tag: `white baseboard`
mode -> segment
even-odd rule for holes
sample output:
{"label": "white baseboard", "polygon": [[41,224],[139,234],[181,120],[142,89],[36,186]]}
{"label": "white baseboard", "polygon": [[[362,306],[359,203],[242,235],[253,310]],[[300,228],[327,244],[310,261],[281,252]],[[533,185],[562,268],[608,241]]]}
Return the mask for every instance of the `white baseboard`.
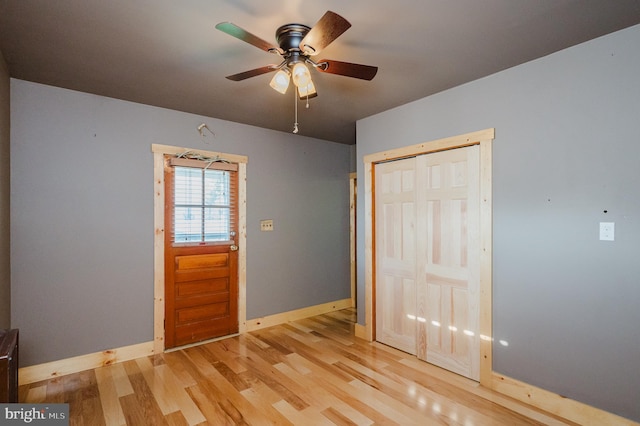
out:
{"label": "white baseboard", "polygon": [[351,298],[350,298],[299,309],[281,313],[259,318],[247,320],[246,322],[247,332],[277,325],[288,322],[323,314],[334,311],[353,307]]}
{"label": "white baseboard", "polygon": [[18,374],[19,385],[23,385],[66,375],[138,358],[150,355],[154,353],[152,341],[128,346],[65,359],[31,366],[20,368]]}

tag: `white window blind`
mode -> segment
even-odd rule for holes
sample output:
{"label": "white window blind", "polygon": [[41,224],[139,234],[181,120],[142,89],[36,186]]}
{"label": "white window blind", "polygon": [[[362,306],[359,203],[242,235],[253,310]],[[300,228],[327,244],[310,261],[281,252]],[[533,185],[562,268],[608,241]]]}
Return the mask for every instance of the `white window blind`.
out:
{"label": "white window blind", "polygon": [[171,213],[172,217],[171,242],[176,243],[219,242],[232,241],[236,224],[237,165],[226,163],[210,163],[196,160],[174,159],[170,160],[172,178],[171,197]]}

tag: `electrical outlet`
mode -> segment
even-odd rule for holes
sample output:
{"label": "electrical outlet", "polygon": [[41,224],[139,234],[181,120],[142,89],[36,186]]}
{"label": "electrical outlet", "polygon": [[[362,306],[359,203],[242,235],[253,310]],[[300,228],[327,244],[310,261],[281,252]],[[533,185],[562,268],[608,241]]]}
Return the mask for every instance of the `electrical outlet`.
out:
{"label": "electrical outlet", "polygon": [[272,219],[269,219],[265,220],[261,220],[260,223],[260,230],[263,231],[273,231],[273,221]]}

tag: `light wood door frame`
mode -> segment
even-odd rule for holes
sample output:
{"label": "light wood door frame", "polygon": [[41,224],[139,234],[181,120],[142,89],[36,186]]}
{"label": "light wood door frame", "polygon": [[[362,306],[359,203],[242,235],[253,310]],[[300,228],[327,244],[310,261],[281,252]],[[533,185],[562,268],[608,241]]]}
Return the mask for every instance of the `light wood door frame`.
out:
{"label": "light wood door frame", "polygon": [[375,265],[375,165],[378,163],[446,150],[475,145],[480,146],[480,335],[480,384],[490,387],[492,379],[492,175],[492,144],[496,130],[492,128],[485,130],[367,155],[364,158],[365,261],[365,338],[370,341],[375,340],[375,306],[376,288]]}
{"label": "light wood door frame", "polygon": [[165,319],[165,283],[164,260],[165,256],[164,239],[165,190],[164,177],[164,154],[172,155],[189,152],[213,158],[217,157],[238,164],[238,229],[237,233],[238,257],[238,315],[239,333],[244,333],[246,329],[246,167],[249,159],[245,156],[156,144],[152,144],[152,149],[154,161],[154,345],[154,353],[162,353],[165,349],[164,325]]}
{"label": "light wood door frame", "polygon": [[356,261],[357,257],[356,248],[356,209],[357,187],[357,180],[356,173],[350,173],[349,177],[350,187],[350,274],[351,296],[351,302],[353,307],[357,307],[356,268],[357,266]]}

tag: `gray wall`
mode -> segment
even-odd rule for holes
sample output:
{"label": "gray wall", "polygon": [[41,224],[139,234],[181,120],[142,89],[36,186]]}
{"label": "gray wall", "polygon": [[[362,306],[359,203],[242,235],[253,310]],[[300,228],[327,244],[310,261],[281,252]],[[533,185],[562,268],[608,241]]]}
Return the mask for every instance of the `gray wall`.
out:
{"label": "gray wall", "polygon": [[10,151],[10,80],[7,65],[0,51],[0,160],[0,206],[0,328],[10,328],[11,320],[10,272],[10,241],[9,214],[10,190],[9,186],[10,164],[8,160]]}
{"label": "gray wall", "polygon": [[[507,340],[508,346],[494,344],[493,369],[500,373],[634,420],[640,420],[640,263],[637,258],[640,233],[640,142],[639,135],[640,111],[640,26],[636,26],[363,120],[357,126],[358,177],[363,177],[363,155],[493,127],[496,131],[493,158],[494,265],[493,286],[493,333],[495,340]],[[358,306],[364,306],[364,248],[363,207],[358,210],[359,229]],[[617,239],[613,242],[598,241],[600,221],[615,222]],[[359,309],[359,323],[364,323],[364,311]],[[363,206],[363,190],[357,202]]]}
{"label": "gray wall", "polygon": [[[350,297],[348,241],[350,147],[343,145],[289,134],[12,79],[11,84],[11,207],[12,325],[21,329],[21,362],[25,366],[153,340],[153,167],[151,144],[155,143],[247,155],[247,315],[249,319]],[[204,121],[217,136],[206,135],[204,143],[195,128]],[[259,232],[259,220],[274,219],[274,232]]]}

